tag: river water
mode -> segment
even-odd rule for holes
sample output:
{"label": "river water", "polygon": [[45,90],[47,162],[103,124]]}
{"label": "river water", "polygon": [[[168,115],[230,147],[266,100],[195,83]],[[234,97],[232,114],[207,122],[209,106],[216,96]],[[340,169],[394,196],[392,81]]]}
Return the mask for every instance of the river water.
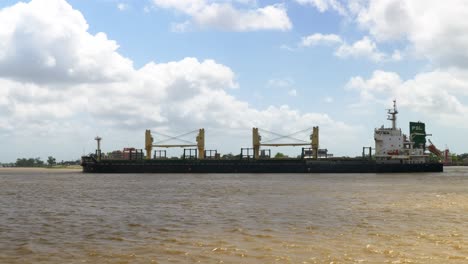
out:
{"label": "river water", "polygon": [[402,174],[201,174],[82,174],[78,171],[6,169],[0,169],[0,263],[468,263],[468,168],[450,167],[442,173]]}

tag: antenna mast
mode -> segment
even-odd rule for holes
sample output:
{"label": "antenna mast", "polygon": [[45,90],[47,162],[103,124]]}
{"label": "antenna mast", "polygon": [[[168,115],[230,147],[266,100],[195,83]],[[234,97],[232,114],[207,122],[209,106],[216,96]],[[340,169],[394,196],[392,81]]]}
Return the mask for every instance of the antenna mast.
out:
{"label": "antenna mast", "polygon": [[388,109],[388,115],[389,113],[388,120],[392,121],[392,129],[395,130],[396,130],[396,124],[398,111],[396,105],[396,100],[393,100],[393,109]]}
{"label": "antenna mast", "polygon": [[97,142],[97,147],[96,154],[99,161],[101,158],[101,149],[100,145],[102,138],[98,136],[96,136],[95,139]]}

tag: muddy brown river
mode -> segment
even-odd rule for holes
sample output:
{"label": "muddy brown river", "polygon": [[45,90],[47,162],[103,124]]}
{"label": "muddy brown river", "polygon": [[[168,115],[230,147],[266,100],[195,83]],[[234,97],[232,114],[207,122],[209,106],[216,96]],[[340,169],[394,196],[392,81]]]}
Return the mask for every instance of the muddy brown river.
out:
{"label": "muddy brown river", "polygon": [[449,167],[442,173],[394,174],[132,174],[82,174],[75,170],[19,169],[0,169],[0,263],[468,263],[468,167]]}

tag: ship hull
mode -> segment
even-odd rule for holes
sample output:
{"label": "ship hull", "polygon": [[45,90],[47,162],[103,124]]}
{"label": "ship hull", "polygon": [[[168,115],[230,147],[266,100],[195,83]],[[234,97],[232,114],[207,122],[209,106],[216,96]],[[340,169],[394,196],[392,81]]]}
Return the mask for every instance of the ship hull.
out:
{"label": "ship hull", "polygon": [[272,159],[268,160],[107,160],[99,161],[89,158],[83,157],[82,162],[83,172],[90,173],[406,173],[429,172],[443,172],[443,165],[439,163],[405,164],[382,164],[367,160],[333,160],[315,161],[296,159],[298,160],[276,160]]}

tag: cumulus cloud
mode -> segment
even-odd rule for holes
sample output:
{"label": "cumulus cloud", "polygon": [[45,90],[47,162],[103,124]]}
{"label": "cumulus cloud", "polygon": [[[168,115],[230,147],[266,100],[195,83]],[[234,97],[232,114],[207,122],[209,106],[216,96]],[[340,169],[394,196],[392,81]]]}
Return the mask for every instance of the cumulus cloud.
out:
{"label": "cumulus cloud", "polygon": [[[91,83],[76,85],[71,89],[56,91],[52,90],[46,85],[26,85],[11,81],[2,80],[4,86],[8,87],[7,102],[2,102],[9,113],[1,128],[5,130],[12,129],[30,130],[34,129],[36,133],[51,133],[51,128],[58,129],[61,123],[68,120],[75,122],[76,128],[90,126],[90,123],[99,123],[99,127],[112,128],[116,134],[121,130],[138,131],[147,128],[163,128],[169,131],[184,131],[195,128],[204,127],[208,129],[239,130],[249,131],[248,129],[255,126],[285,133],[302,129],[306,126],[319,125],[323,132],[348,131],[350,136],[357,136],[356,128],[334,120],[326,114],[312,113],[302,113],[287,106],[271,106],[265,109],[257,109],[229,94],[227,89],[233,89],[237,86],[233,72],[227,67],[210,60],[202,61],[192,58],[187,58],[180,61],[160,64],[150,63],[135,73],[134,79],[127,82],[111,83],[104,86]],[[324,144],[331,148],[339,148],[339,143],[325,139]],[[87,120],[80,120],[83,114]],[[285,122],[289,123],[287,127],[283,126]]]}
{"label": "cumulus cloud", "polygon": [[333,103],[334,102],[334,98],[330,96],[325,97],[323,100],[323,101],[327,103]]}
{"label": "cumulus cloud", "polygon": [[187,26],[193,24],[202,28],[213,28],[221,30],[236,31],[276,30],[286,31],[292,29],[292,24],[287,14],[285,6],[281,4],[270,5],[254,9],[238,9],[231,3],[227,2],[223,3],[201,0],[190,0],[186,1],[172,0],[152,0],[157,7],[169,9],[174,9],[189,16],[191,19],[190,23],[184,22],[179,25],[173,26],[173,28],[186,30]]}
{"label": "cumulus cloud", "polygon": [[[427,59],[437,67],[446,68],[455,67],[468,68],[468,55],[464,50],[468,43],[464,33],[468,31],[468,22],[466,18],[468,14],[468,6],[464,0],[439,1],[435,0],[352,0],[348,1],[326,0],[295,0],[301,4],[313,6],[322,12],[329,10],[333,10],[345,16],[348,21],[354,21],[361,29],[366,30],[371,37],[379,43],[397,43],[406,44],[408,52],[421,58]],[[392,57],[395,61],[401,59],[401,54],[394,53]]]}
{"label": "cumulus cloud", "polygon": [[[464,49],[468,44],[468,39],[465,34],[468,30],[468,5],[462,0],[443,1],[429,0],[415,0],[411,1],[399,0],[353,0],[347,2],[346,11],[350,18],[362,29],[368,31],[369,35],[352,44],[343,43],[335,52],[336,57],[366,57],[375,61],[400,60],[404,57],[414,57],[427,60],[426,72],[422,72],[407,80],[402,80],[397,72],[375,71],[368,80],[359,76],[351,78],[346,88],[358,91],[362,100],[367,102],[385,100],[395,97],[400,98],[399,102],[415,111],[433,115],[444,116],[444,120],[453,119],[462,120],[466,114],[467,104],[468,56]],[[398,49],[389,54],[379,51],[378,45],[395,44],[406,46],[404,55]],[[333,10],[326,1],[304,0],[296,0],[304,4],[308,3],[313,5],[322,11]]]}
{"label": "cumulus cloud", "polygon": [[370,1],[369,6],[361,11],[358,16],[358,20],[361,25],[367,28],[377,38],[382,41],[405,39],[409,42],[415,53],[420,56],[427,58],[440,67],[450,67],[454,66],[464,68],[468,68],[468,56],[464,50],[468,43],[468,38],[465,37],[465,33],[468,29],[468,22],[466,18],[468,15],[468,7],[465,1],[461,0],[454,0],[447,2],[436,1],[432,0],[428,1],[417,0],[413,1],[393,0],[387,0],[385,1]]}
{"label": "cumulus cloud", "polygon": [[[466,18],[468,14],[468,6],[464,0],[439,1],[435,0],[360,0],[340,1],[330,0],[296,0],[296,2],[313,6],[321,11],[334,10],[341,14],[345,13],[347,21],[354,21],[362,30],[367,30],[369,35],[379,44],[390,43],[398,43],[406,46],[407,53],[412,56],[416,56],[423,59],[428,59],[434,67],[446,68],[455,67],[468,68],[468,55],[464,50],[468,44],[468,40],[465,36],[468,29],[468,22]],[[393,60],[400,60],[399,54],[394,53]],[[332,6],[339,6],[346,11],[339,11]]]}
{"label": "cumulus cloud", "polygon": [[292,89],[288,91],[288,95],[293,96],[293,97],[297,96],[297,90],[296,89]]}
{"label": "cumulus cloud", "polygon": [[391,57],[391,60],[396,61],[401,61],[404,57],[404,56],[400,50],[396,50],[392,53]]}
{"label": "cumulus cloud", "polygon": [[346,58],[350,57],[357,58],[363,57],[371,60],[377,62],[381,61],[387,58],[387,55],[379,51],[377,47],[376,43],[367,37],[355,42],[351,45],[344,43],[335,51],[335,55],[341,58]]}
{"label": "cumulus cloud", "polygon": [[272,87],[276,87],[285,88],[293,86],[295,83],[293,79],[289,78],[278,78],[276,79],[272,79],[268,80],[268,86]]}
{"label": "cumulus cloud", "polygon": [[465,70],[460,70],[452,69],[447,71],[438,69],[430,72],[420,73],[413,78],[408,80],[402,80],[398,74],[393,72],[375,71],[372,76],[368,79],[359,76],[351,78],[346,87],[348,89],[358,91],[363,102],[383,102],[388,101],[388,98],[396,98],[399,104],[416,112],[423,113],[429,116],[435,116],[440,117],[439,121],[457,121],[464,124],[468,113],[468,107],[465,105],[468,98],[468,72]]}
{"label": "cumulus cloud", "polygon": [[334,55],[340,58],[366,58],[375,62],[390,61],[397,61],[401,60],[402,56],[399,50],[395,50],[391,56],[383,52],[379,51],[377,44],[373,40],[366,36],[350,45],[345,41],[338,35],[334,34],[324,34],[316,33],[305,37],[304,36],[299,44],[299,46],[305,47],[312,47],[320,45],[335,46],[336,48]]}
{"label": "cumulus cloud", "polygon": [[[426,72],[422,72],[407,80],[402,80],[397,73],[377,71],[367,80],[361,77],[352,78],[346,87],[358,90],[363,99],[398,97],[401,104],[407,106],[415,111],[437,116],[443,116],[442,120],[456,120],[462,123],[467,113],[468,56],[465,51],[468,41],[464,32],[468,32],[468,23],[466,19],[468,15],[468,7],[464,0],[454,0],[446,2],[431,0],[427,1],[421,0],[408,1],[400,0],[371,0],[367,1],[352,1],[353,5],[349,5],[357,24],[364,29],[379,43],[401,43],[407,46],[404,54],[420,58],[427,59]],[[396,50],[391,56],[393,60],[401,60],[402,54]]]}
{"label": "cumulus cloud", "polygon": [[402,85],[402,81],[397,73],[391,72],[387,72],[378,70],[374,71],[372,77],[367,80],[360,76],[352,77],[348,82],[345,87],[349,90],[355,90],[359,92],[362,100],[367,101],[376,101],[378,96],[384,95],[386,99],[387,98],[394,95],[394,92]]}
{"label": "cumulus cloud", "polygon": [[189,21],[184,21],[186,22],[177,23],[173,23],[171,24],[171,28],[172,32],[176,32],[181,33],[185,32],[189,30],[191,26],[191,22]]}
{"label": "cumulus cloud", "polygon": [[272,79],[268,80],[267,85],[268,86],[272,88],[274,88],[287,89],[288,93],[288,95],[293,97],[297,96],[297,90],[293,88],[295,84],[294,80],[291,78],[280,78],[278,79]]}
{"label": "cumulus cloud", "polygon": [[128,9],[129,5],[128,7],[128,4],[123,3],[119,3],[118,2],[117,7],[120,11],[124,11]]}
{"label": "cumulus cloud", "polygon": [[[357,9],[357,22],[369,29],[370,33],[378,39],[381,40],[386,40],[399,39],[406,36],[410,28],[414,26],[411,17],[412,12],[408,9],[410,4],[409,1],[392,0],[374,1],[370,0],[367,7],[362,5],[359,11]],[[423,1],[427,3],[429,1]]]}
{"label": "cumulus cloud", "polygon": [[319,10],[320,12],[324,12],[328,10],[334,10],[338,12],[343,15],[347,14],[346,7],[337,0],[294,0],[298,3],[304,5],[309,5],[313,6]]}
{"label": "cumulus cloud", "polygon": [[343,41],[340,36],[339,36],[335,34],[324,34],[316,33],[302,38],[302,41],[300,42],[300,46],[307,47],[309,47],[317,45],[326,45],[337,44],[341,44]]}
{"label": "cumulus cloud", "polygon": [[29,3],[19,3],[13,6],[0,10],[0,71],[0,77],[39,83],[88,82],[108,82],[125,80],[133,68],[132,63],[129,59],[123,57],[117,52],[118,46],[116,42],[108,39],[105,33],[99,33],[95,35],[88,33],[88,25],[81,13],[73,9],[67,2],[60,0],[34,0]]}
{"label": "cumulus cloud", "polygon": [[[0,29],[1,49],[0,66],[0,113],[3,117],[0,123],[0,134],[9,133],[10,137],[34,138],[38,134],[46,135],[52,141],[63,140],[65,145],[78,143],[65,140],[76,135],[94,133],[104,130],[112,130],[111,134],[120,134],[124,131],[138,131],[147,128],[155,128],[178,131],[202,127],[227,131],[250,128],[254,126],[286,132],[302,129],[306,126],[319,125],[323,131],[332,134],[338,131],[351,137],[358,136],[357,128],[335,120],[325,114],[300,112],[287,106],[271,106],[260,110],[231,95],[228,91],[239,88],[234,72],[228,67],[211,60],[201,60],[190,57],[166,63],[149,62],[140,69],[135,69],[130,60],[123,57],[117,51],[118,45],[102,33],[91,35],[84,17],[64,0],[34,0],[29,3],[22,3],[0,10],[0,21],[9,25]],[[350,139],[343,137],[341,141],[323,139],[329,148],[340,148],[340,143]],[[56,134],[63,133],[61,140]]]}

